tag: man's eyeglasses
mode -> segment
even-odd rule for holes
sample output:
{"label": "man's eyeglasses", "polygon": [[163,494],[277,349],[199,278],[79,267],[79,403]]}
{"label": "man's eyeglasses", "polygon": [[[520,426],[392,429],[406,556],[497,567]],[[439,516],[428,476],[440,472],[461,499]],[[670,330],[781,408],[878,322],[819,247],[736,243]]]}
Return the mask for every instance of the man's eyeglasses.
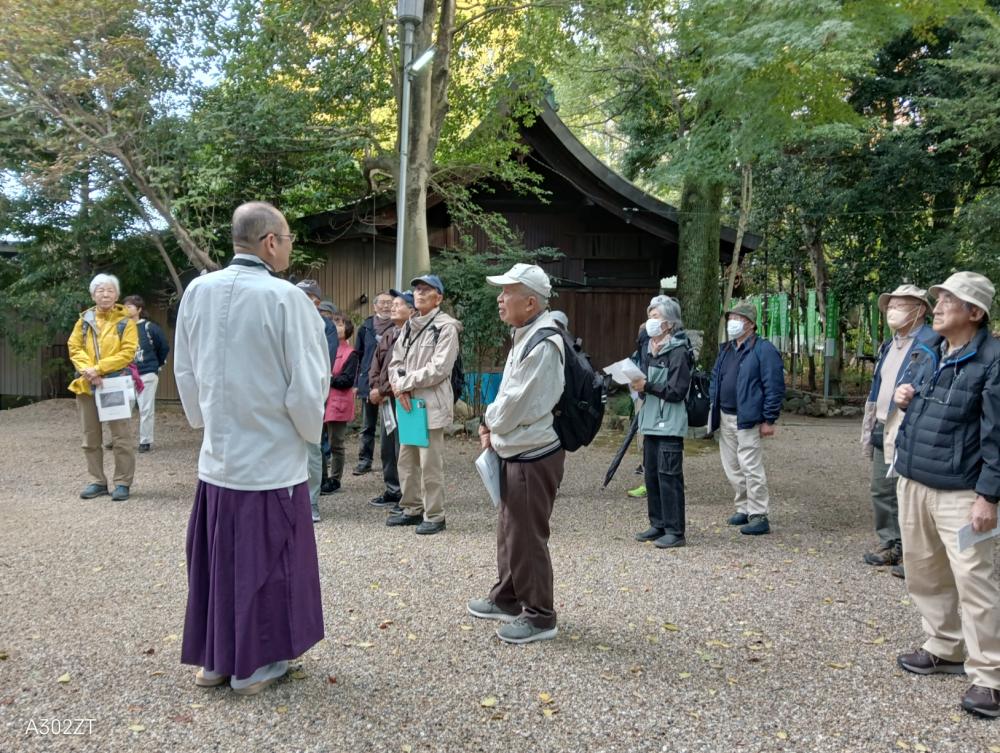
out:
{"label": "man's eyeglasses", "polygon": [[294,244],[298,236],[294,233],[286,234],[282,234],[270,232],[259,237],[258,240],[261,241],[268,237],[269,235],[273,235],[278,238],[288,238],[290,242]]}

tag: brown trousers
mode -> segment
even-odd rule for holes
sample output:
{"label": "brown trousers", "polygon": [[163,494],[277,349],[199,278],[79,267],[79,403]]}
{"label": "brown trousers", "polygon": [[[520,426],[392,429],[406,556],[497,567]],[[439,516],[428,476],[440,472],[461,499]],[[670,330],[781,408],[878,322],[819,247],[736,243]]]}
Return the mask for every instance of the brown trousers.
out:
{"label": "brown trousers", "polygon": [[[93,482],[107,486],[107,479],[103,466],[103,446],[102,425],[99,419],[95,398],[91,395],[77,395],[76,397],[84,438],[82,445],[86,459],[89,474]],[[113,484],[131,487],[134,475],[136,449],[133,444],[131,422],[127,419],[107,422],[111,436],[114,456],[114,469]]]}
{"label": "brown trousers", "polygon": [[490,592],[489,599],[505,612],[523,615],[537,628],[550,628],[556,626],[556,613],[554,609],[553,574],[548,544],[553,503],[564,473],[565,450],[560,450],[539,460],[523,462],[501,460],[501,497],[497,527],[497,542],[498,580]]}

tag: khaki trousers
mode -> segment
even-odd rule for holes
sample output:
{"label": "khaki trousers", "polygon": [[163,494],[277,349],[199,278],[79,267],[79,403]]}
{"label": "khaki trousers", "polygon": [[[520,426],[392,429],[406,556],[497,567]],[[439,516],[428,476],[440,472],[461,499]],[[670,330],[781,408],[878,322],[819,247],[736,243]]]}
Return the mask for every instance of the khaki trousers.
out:
{"label": "khaki trousers", "polygon": [[933,489],[917,482],[900,477],[897,486],[906,583],[913,602],[921,613],[924,631],[929,636],[922,648],[938,657],[952,661],[965,661],[965,668],[971,683],[1000,690],[1000,585],[994,573],[995,540],[980,543],[962,552],[958,551],[957,530],[969,523],[971,507],[976,495],[973,490],[947,491]]}
{"label": "khaki trousers", "polygon": [[400,503],[405,515],[423,515],[425,522],[440,522],[445,520],[444,506],[443,465],[444,436],[443,428],[429,430],[429,446],[425,448],[401,444],[397,463],[402,496]]}
{"label": "khaki trousers", "polygon": [[154,440],[155,420],[155,397],[158,384],[158,374],[154,373],[140,375],[145,388],[136,397],[139,415],[139,444],[152,444]]}
{"label": "khaki trousers", "polygon": [[[77,395],[76,399],[84,437],[82,445],[87,463],[89,475],[94,483],[108,486],[103,466],[103,448],[102,425],[99,419],[95,400],[92,395]],[[132,486],[135,467],[135,449],[133,445],[131,423],[129,419],[106,422],[111,435],[114,455],[114,485]]]}
{"label": "khaki trousers", "polygon": [[720,412],[721,422],[719,433],[720,456],[724,471],[734,492],[734,500],[737,512],[749,515],[767,515],[769,507],[769,494],[763,462],[763,449],[758,425],[748,429],[737,429],[737,415]]}

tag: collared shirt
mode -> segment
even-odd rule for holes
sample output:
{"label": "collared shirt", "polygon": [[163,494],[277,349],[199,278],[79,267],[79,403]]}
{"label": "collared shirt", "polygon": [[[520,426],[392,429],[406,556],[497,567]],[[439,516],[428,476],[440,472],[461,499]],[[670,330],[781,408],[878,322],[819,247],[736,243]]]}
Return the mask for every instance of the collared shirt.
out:
{"label": "collared shirt", "polygon": [[895,335],[882,361],[880,372],[880,388],[876,400],[876,420],[885,424],[888,417],[896,387],[897,379],[913,341],[914,333],[905,336]]}
{"label": "collared shirt", "polygon": [[[307,445],[320,437],[325,399],[329,390],[330,362],[323,321],[306,295],[286,281],[272,276],[263,262],[251,265],[233,265],[195,279],[184,293],[178,313],[175,346],[175,373],[177,386],[187,418],[194,428],[205,428],[197,472],[201,480],[225,488],[239,490],[265,490],[290,487],[307,479]],[[255,256],[238,253],[237,257],[259,262]]]}

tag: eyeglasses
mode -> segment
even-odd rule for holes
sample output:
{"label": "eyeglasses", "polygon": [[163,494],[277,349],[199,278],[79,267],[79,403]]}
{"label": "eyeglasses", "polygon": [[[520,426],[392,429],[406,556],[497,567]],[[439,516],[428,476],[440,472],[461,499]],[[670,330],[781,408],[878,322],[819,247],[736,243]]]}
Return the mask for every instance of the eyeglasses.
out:
{"label": "eyeglasses", "polygon": [[294,244],[297,238],[297,234],[293,233],[287,234],[282,234],[271,232],[263,234],[257,240],[261,241],[268,237],[269,235],[273,235],[278,238],[288,238],[290,242]]}

